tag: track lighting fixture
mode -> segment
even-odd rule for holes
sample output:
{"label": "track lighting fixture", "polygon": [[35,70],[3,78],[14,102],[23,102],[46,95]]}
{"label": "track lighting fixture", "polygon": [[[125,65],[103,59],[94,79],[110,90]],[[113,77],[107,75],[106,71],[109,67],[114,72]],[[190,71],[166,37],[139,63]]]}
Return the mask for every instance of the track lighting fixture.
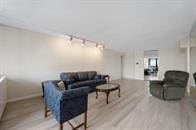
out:
{"label": "track lighting fixture", "polygon": [[70,35],[70,41],[74,40],[73,39],[72,35],[71,37]]}
{"label": "track lighting fixture", "polygon": [[76,36],[70,35],[69,34],[70,39],[69,40],[70,45],[74,38],[77,39],[82,40],[82,41],[81,45],[84,46],[85,46],[87,41],[91,44],[94,44],[97,48],[104,49],[104,45],[98,43],[93,41],[82,38]]}
{"label": "track lighting fixture", "polygon": [[85,46],[85,42],[86,42],[83,38],[82,46]]}

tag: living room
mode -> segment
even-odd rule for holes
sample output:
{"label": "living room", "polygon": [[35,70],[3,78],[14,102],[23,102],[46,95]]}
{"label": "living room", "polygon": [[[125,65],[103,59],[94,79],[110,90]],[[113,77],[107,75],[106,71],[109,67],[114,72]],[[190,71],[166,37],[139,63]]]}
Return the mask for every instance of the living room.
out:
{"label": "living room", "polygon": [[[0,5],[0,89],[0,129],[5,130],[31,130],[38,129],[42,130],[73,129],[98,129],[117,130],[121,129],[126,130],[132,129],[137,130],[174,130],[178,129],[185,130],[194,130],[196,127],[196,91],[194,75],[196,72],[196,3],[194,0],[166,1],[152,1],[154,0],[143,1],[57,1],[50,2],[41,0],[25,1],[11,1],[1,0]],[[158,71],[156,74],[156,86],[153,80],[145,81],[144,71],[145,67],[145,52],[155,50],[158,52]],[[182,89],[173,89],[167,93],[165,91],[167,77],[174,78],[178,83],[177,87],[185,87]],[[64,105],[60,106],[60,110],[53,106],[64,99],[71,102]],[[77,99],[77,94],[84,97]],[[63,98],[59,100],[54,97],[59,97]],[[66,111],[61,114],[61,109]],[[157,81],[163,81],[158,85]],[[183,80],[182,83],[176,79]]]}

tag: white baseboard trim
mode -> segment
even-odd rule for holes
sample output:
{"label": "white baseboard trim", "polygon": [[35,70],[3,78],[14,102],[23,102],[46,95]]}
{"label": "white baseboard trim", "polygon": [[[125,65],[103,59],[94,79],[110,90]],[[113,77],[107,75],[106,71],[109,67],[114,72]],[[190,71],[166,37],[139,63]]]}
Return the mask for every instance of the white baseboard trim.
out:
{"label": "white baseboard trim", "polygon": [[11,99],[6,102],[8,103],[22,100],[27,99],[38,97],[41,97],[42,95],[42,93],[36,93],[38,94],[34,94],[22,97]]}
{"label": "white baseboard trim", "polygon": [[131,77],[126,76],[126,77],[121,78],[124,79],[135,80],[133,79],[135,78]]}

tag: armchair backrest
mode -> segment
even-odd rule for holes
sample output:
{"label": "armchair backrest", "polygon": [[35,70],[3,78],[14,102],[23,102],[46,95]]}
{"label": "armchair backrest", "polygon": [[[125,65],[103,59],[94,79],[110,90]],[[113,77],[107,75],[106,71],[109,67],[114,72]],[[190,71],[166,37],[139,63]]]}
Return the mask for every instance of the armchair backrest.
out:
{"label": "armchair backrest", "polygon": [[187,85],[187,84],[189,77],[189,73],[182,71],[167,71],[165,74],[165,76],[164,83],[173,84],[174,84],[178,85],[182,87],[186,87]]}
{"label": "armchair backrest", "polygon": [[193,77],[195,81],[196,84],[196,72],[195,74],[194,72]]}

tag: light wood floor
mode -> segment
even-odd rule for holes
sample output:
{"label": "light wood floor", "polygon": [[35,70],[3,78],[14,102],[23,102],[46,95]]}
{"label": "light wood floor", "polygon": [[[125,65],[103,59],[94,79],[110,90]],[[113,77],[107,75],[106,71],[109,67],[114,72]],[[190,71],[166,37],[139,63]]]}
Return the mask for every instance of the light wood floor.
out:
{"label": "light wood floor", "polygon": [[[185,98],[180,101],[163,101],[153,97],[149,94],[148,83],[143,81],[124,80],[114,81],[121,84],[121,98],[118,97],[116,92],[111,93],[109,99],[109,104],[107,105],[105,101],[105,94],[100,94],[98,99],[95,99],[95,93],[89,94],[88,123],[88,130],[196,130],[196,113],[186,98]],[[58,130],[59,128],[58,124],[52,115],[45,119],[43,116],[43,103],[42,98],[36,98],[12,103],[8,104],[2,120],[0,124],[0,130]],[[79,118],[72,120],[73,123],[77,123],[81,120],[81,116]],[[64,126],[66,130],[70,130],[70,128],[65,122]]]}

